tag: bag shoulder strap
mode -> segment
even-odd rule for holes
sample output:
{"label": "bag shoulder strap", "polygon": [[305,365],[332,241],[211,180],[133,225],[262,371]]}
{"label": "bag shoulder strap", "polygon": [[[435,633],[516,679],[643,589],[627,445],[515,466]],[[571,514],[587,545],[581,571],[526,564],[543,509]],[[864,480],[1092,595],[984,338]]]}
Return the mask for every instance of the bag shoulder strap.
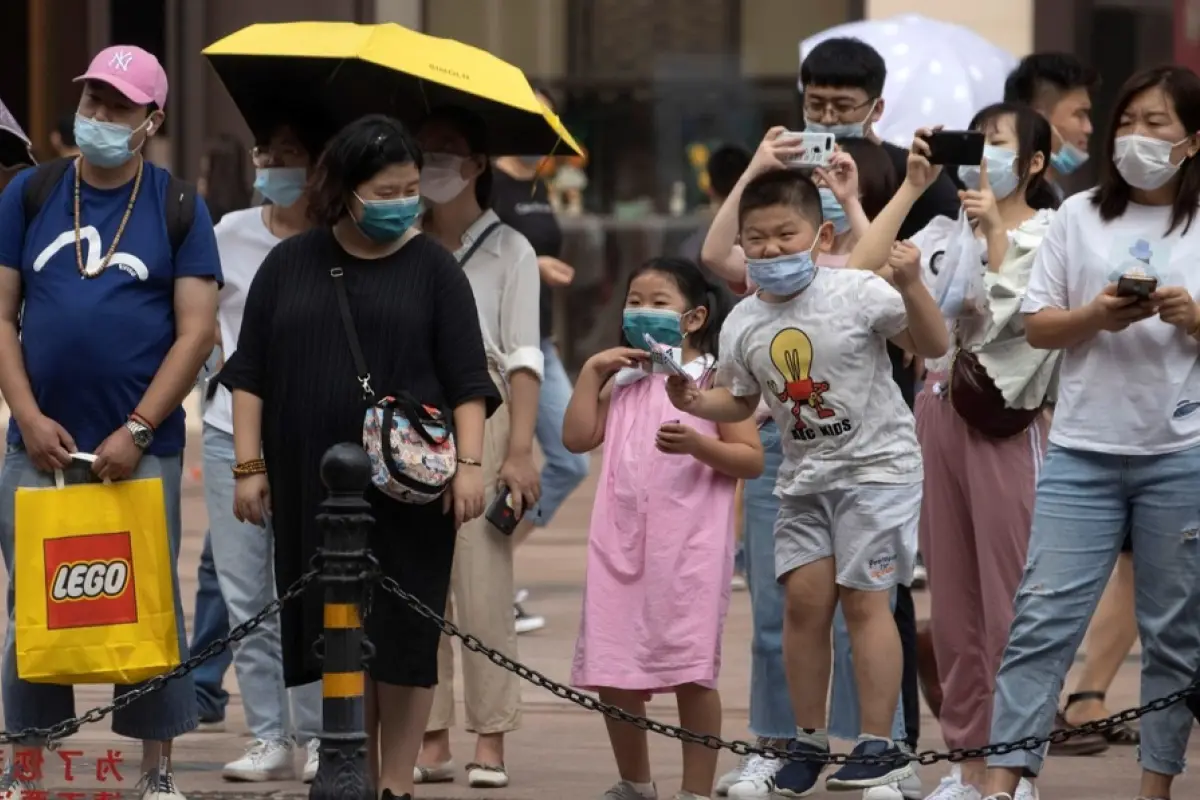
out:
{"label": "bag shoulder strap", "polygon": [[370,382],[371,378],[357,333],[349,302],[348,294],[344,281],[344,272],[342,268],[336,267],[330,270],[330,275],[333,280],[339,311],[347,337],[358,381],[360,385],[365,399],[374,403],[375,394]]}
{"label": "bag shoulder strap", "polygon": [[191,230],[195,215],[197,191],[195,185],[177,178],[173,175],[169,177],[166,192],[165,216],[173,257],[177,254],[183,242]]}
{"label": "bag shoulder strap", "polygon": [[74,159],[68,158],[59,158],[33,167],[33,172],[24,185],[22,197],[26,226],[30,225],[40,212],[58,183],[66,173]]}
{"label": "bag shoulder strap", "polygon": [[464,267],[478,249],[495,230],[502,226],[503,222],[497,221],[485,228],[459,261],[459,266]]}

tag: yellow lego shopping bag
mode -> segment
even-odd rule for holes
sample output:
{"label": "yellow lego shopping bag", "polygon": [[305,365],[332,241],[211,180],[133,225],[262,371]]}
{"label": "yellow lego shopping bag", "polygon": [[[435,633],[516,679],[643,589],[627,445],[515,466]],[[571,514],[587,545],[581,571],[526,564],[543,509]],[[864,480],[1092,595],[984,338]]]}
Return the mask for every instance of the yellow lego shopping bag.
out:
{"label": "yellow lego shopping bag", "polygon": [[15,501],[15,557],[10,573],[15,583],[15,634],[18,676],[27,681],[58,684],[137,683],[167,671],[181,663],[173,599],[172,571],[162,480],[154,478],[112,483],[17,489]]}

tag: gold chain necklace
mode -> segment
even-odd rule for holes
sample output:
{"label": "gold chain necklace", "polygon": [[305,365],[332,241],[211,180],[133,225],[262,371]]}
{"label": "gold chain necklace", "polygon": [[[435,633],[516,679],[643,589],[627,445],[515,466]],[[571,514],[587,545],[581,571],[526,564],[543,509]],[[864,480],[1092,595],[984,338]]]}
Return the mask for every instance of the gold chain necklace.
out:
{"label": "gold chain necklace", "polygon": [[92,270],[85,266],[82,251],[81,222],[81,173],[82,157],[77,157],[75,164],[74,187],[74,228],[77,265],[81,278],[95,278],[104,272],[108,267],[131,215],[139,192],[144,166],[144,159],[140,159],[130,199],[112,242],[105,256],[96,269]]}

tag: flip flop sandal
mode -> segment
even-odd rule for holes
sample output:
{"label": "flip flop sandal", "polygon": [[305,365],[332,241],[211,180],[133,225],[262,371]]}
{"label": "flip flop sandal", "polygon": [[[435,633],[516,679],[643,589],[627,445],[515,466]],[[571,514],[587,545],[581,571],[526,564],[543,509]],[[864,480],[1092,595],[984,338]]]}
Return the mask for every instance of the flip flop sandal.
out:
{"label": "flip flop sandal", "polygon": [[[1136,746],[1140,744],[1140,732],[1126,723],[1120,723],[1101,734],[1108,743],[1120,746]],[[1106,693],[1101,691],[1086,691],[1069,694],[1063,709],[1064,716],[1066,711],[1074,703],[1093,700],[1103,703],[1106,698]]]}
{"label": "flip flop sandal", "polygon": [[[1049,749],[1050,755],[1065,756],[1090,756],[1104,752],[1110,747],[1109,743],[1103,735],[1096,733],[1091,734],[1079,735],[1060,743],[1051,743]],[[1066,719],[1061,711],[1055,713],[1053,728],[1056,730],[1074,728]]]}

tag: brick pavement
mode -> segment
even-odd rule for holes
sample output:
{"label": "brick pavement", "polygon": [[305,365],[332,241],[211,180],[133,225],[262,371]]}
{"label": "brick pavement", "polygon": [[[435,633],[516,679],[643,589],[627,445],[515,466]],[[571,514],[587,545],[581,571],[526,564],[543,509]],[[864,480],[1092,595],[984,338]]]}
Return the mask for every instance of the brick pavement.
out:
{"label": "brick pavement", "polygon": [[[524,727],[509,739],[507,760],[514,784],[506,790],[484,792],[466,788],[464,783],[421,788],[420,797],[483,800],[568,800],[598,797],[613,780],[613,768],[601,719],[530,686],[523,685]],[[553,530],[533,539],[518,559],[518,583],[531,591],[530,606],[549,620],[546,630],[520,638],[521,660],[553,678],[567,679],[580,606],[591,484],[570,500]],[[189,798],[306,797],[306,788],[296,781],[242,786],[223,782],[219,776],[222,764],[240,754],[247,735],[236,683],[231,670],[226,681],[232,696],[226,733],[191,733],[176,742],[177,780]],[[1041,793],[1046,800],[1128,800],[1136,795],[1137,767],[1133,750],[1127,747],[1098,757],[1051,760],[1044,774]],[[748,596],[741,592],[735,595],[726,628],[725,659],[721,683],[726,712],[726,736],[743,737],[747,719],[750,619]],[[51,782],[61,789],[79,791],[112,788],[95,780],[95,761],[109,748],[122,749],[135,761],[135,743],[114,737],[103,723],[86,727],[64,749],[86,751],[85,763],[75,762],[76,781],[68,785],[62,779],[62,759],[51,754],[47,763]],[[184,601],[190,623],[195,587],[195,572],[206,522],[198,473],[190,471],[185,493],[185,535],[181,561]],[[667,798],[677,787],[680,776],[679,749],[675,742],[655,738],[651,750],[660,789]],[[1132,659],[1123,666],[1110,695],[1115,708],[1129,707],[1137,701],[1137,668]],[[108,696],[107,686],[77,689],[79,710],[102,704]],[[923,748],[942,747],[933,718],[925,714]],[[666,698],[651,703],[652,716],[672,723],[678,719]],[[1200,779],[1185,776],[1178,785],[1176,797],[1194,797],[1200,794]],[[461,765],[471,757],[470,740],[460,732],[454,735],[456,759]],[[941,768],[924,768],[923,777],[929,791],[943,772]],[[199,441],[195,435],[187,458],[190,466],[198,465]],[[1194,737],[1190,752],[1193,759],[1200,758],[1200,737]],[[919,615],[928,611],[928,595],[918,595]],[[722,758],[722,769],[731,765],[735,758],[728,754]],[[133,770],[124,769],[128,787]]]}

